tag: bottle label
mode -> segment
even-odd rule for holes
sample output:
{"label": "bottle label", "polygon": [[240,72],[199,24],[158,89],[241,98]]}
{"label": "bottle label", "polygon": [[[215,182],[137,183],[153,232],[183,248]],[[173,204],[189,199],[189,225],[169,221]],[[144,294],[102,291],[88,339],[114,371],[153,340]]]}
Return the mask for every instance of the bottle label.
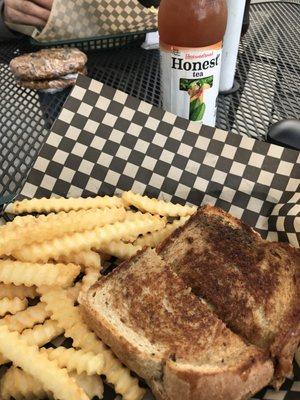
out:
{"label": "bottle label", "polygon": [[215,126],[216,119],[217,99],[219,89],[221,65],[222,41],[214,45],[202,48],[185,48],[174,46],[170,46],[160,42],[161,58],[161,82],[163,106],[164,109],[182,117],[195,121],[202,121],[205,125]]}

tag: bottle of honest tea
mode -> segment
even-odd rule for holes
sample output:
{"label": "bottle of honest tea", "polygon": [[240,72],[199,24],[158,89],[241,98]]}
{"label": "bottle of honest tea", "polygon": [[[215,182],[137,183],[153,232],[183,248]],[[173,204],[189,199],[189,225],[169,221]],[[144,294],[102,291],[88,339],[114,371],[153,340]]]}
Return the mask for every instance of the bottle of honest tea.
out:
{"label": "bottle of honest tea", "polygon": [[226,0],[161,0],[159,11],[159,25],[161,60],[161,84],[163,104],[164,109],[185,118],[195,121],[201,121],[207,125],[214,126],[216,121],[217,98],[219,90],[222,46],[223,37],[225,33],[227,21],[227,11]]}

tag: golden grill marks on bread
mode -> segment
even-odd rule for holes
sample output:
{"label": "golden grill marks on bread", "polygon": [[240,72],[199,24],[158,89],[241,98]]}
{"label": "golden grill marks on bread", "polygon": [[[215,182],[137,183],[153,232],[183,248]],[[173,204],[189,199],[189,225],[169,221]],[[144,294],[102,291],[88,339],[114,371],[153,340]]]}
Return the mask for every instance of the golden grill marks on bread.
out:
{"label": "golden grill marks on bread", "polygon": [[234,331],[250,342],[268,351],[275,360],[276,369],[273,385],[278,387],[283,382],[284,378],[292,375],[292,362],[300,337],[300,258],[299,251],[285,244],[267,242],[261,239],[259,235],[250,228],[230,215],[212,206],[204,206],[182,227],[177,230],[159,246],[158,250],[160,254],[169,264],[172,268],[192,289],[195,294],[202,297],[212,305],[216,314]]}
{"label": "golden grill marks on bread", "polygon": [[147,381],[157,398],[167,400],[212,400],[241,400],[249,397],[267,384],[271,380],[273,373],[273,366],[263,352],[254,346],[245,344],[240,338],[229,330],[209,309],[206,304],[197,298],[185,284],[152,249],[147,249],[122,264],[92,287],[82,302],[83,315],[92,328],[126,365]]}

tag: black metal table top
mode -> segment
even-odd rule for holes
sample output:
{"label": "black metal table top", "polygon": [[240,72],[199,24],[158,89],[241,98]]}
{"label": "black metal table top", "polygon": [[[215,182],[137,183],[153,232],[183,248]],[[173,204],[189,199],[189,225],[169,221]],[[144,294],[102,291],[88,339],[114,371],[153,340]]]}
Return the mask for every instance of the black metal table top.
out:
{"label": "black metal table top", "polygon": [[[264,140],[270,124],[283,119],[300,117],[299,92],[300,94],[299,52],[300,0],[286,1],[257,2],[251,6],[251,22],[249,31],[243,39],[240,46],[236,78],[240,86],[238,92],[225,96],[220,96],[218,109],[217,126],[223,129]],[[0,43],[0,196],[18,192],[51,126],[68,94],[66,91],[52,95],[21,88],[16,85],[7,65],[13,57],[32,50],[29,41],[24,40]],[[155,50],[147,51],[140,48],[141,42],[138,41],[121,49],[88,52],[88,75],[105,83],[155,105],[160,105],[159,62],[159,52]]]}

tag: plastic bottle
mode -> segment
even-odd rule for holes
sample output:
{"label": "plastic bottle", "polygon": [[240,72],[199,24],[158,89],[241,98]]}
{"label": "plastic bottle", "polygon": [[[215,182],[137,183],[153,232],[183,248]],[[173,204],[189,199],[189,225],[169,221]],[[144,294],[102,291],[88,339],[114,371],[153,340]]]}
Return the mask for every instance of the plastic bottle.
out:
{"label": "plastic bottle", "polygon": [[161,60],[161,82],[163,105],[164,109],[191,120],[201,121],[207,125],[215,126],[216,117],[216,102],[219,90],[222,44],[223,37],[226,29],[227,17],[227,11],[226,0],[161,0],[159,11],[159,25]]}
{"label": "plastic bottle", "polygon": [[245,0],[227,0],[228,12],[228,20],[227,27],[224,39],[223,53],[222,58],[222,67],[220,85],[220,92],[225,93],[230,91],[233,87],[237,61],[238,51],[240,41],[245,7]]}

